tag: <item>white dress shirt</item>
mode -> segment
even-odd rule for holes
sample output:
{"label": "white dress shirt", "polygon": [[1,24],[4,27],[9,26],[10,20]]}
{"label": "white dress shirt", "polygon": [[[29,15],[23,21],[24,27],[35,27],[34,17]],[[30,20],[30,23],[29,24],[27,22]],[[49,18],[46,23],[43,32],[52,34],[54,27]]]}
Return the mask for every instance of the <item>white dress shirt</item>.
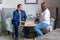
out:
{"label": "white dress shirt", "polygon": [[21,11],[19,11],[19,19],[21,23]]}
{"label": "white dress shirt", "polygon": [[48,8],[47,9],[43,11],[41,15],[43,16],[41,20],[43,20],[41,21],[47,24],[50,25],[50,12]]}

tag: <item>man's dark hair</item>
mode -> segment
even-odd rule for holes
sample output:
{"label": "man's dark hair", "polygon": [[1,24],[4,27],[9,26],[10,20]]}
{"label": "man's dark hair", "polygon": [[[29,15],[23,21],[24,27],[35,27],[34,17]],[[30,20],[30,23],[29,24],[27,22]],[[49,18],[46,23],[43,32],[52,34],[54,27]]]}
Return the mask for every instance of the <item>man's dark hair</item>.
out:
{"label": "man's dark hair", "polygon": [[17,7],[18,9],[21,5],[22,7],[22,4],[18,4]]}

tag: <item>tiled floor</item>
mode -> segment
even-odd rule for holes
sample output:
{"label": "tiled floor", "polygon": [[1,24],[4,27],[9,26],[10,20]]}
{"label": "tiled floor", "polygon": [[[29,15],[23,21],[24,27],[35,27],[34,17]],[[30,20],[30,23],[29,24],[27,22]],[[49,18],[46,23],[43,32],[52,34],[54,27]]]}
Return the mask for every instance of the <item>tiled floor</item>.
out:
{"label": "tiled floor", "polygon": [[[0,37],[0,40],[14,40],[14,37],[13,39],[11,33],[9,36],[8,34],[4,32]],[[20,34],[18,39],[20,40],[24,40],[22,39],[27,40],[34,40],[32,38],[26,39],[28,38],[20,37]]]}
{"label": "tiled floor", "polygon": [[37,38],[37,40],[60,40],[60,28],[58,28],[53,31],[46,34],[42,37],[41,38]]}
{"label": "tiled floor", "polygon": [[9,36],[0,36],[0,40],[14,40]]}
{"label": "tiled floor", "polygon": [[[7,35],[3,36],[4,35],[0,36],[0,40],[15,40],[10,36],[12,35],[6,36]],[[24,38],[24,40],[32,40],[34,39],[30,39]],[[19,40],[22,40],[20,37]]]}
{"label": "tiled floor", "polygon": [[[0,35],[0,40],[14,40],[14,37],[13,39],[11,34],[9,35],[8,36],[7,32],[3,32],[1,36]],[[34,40],[32,38],[28,38],[20,37],[20,34],[18,39],[20,40],[24,39],[25,40]]]}
{"label": "tiled floor", "polygon": [[[60,29],[56,29],[53,31],[48,33],[42,37],[37,38],[36,40],[60,40]],[[4,34],[0,36],[0,40],[14,40],[11,35]],[[22,39],[21,39],[20,34],[19,36],[19,40],[22,40],[23,39],[26,40],[34,40],[31,38],[29,39],[22,37]]]}

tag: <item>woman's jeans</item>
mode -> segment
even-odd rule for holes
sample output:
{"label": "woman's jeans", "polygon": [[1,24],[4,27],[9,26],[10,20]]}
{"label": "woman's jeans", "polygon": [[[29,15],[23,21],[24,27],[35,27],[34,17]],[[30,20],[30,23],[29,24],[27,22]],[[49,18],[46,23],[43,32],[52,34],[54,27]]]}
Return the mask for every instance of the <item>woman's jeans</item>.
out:
{"label": "woman's jeans", "polygon": [[39,22],[34,28],[35,32],[37,32],[38,36],[43,36],[43,34],[41,30],[42,29],[49,27],[48,26],[48,24],[41,22]]}

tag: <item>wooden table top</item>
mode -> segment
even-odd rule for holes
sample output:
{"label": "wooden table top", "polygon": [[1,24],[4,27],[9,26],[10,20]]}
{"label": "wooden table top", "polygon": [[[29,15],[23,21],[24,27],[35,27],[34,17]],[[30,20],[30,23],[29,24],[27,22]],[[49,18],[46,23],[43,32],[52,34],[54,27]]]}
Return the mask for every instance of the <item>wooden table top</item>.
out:
{"label": "wooden table top", "polygon": [[60,28],[58,28],[53,31],[49,33],[48,33],[42,37],[37,39],[38,40],[60,40]]}
{"label": "wooden table top", "polygon": [[27,21],[26,20],[25,25],[22,25],[20,24],[21,27],[33,27],[37,25],[33,22],[31,21]]}

